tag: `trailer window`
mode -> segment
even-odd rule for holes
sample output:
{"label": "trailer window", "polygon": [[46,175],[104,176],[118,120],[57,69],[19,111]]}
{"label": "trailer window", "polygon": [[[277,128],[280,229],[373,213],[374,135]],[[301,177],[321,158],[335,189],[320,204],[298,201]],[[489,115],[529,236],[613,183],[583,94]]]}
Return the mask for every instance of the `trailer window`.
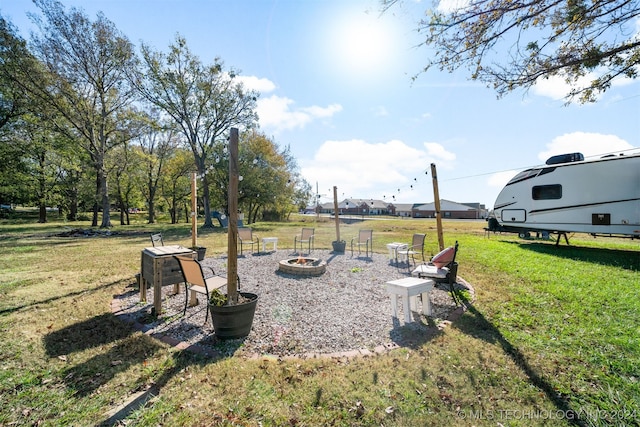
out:
{"label": "trailer window", "polygon": [[562,196],[562,187],[559,183],[554,185],[533,186],[532,191],[532,198],[535,200],[543,200],[560,199]]}

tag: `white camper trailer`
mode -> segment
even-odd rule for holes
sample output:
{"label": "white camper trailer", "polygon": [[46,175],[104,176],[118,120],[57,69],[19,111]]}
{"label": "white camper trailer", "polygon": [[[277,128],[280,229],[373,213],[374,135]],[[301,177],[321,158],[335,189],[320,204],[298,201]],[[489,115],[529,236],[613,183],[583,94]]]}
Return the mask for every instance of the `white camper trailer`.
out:
{"label": "white camper trailer", "polygon": [[540,233],[558,233],[558,243],[561,236],[569,232],[589,233],[593,235],[620,236],[640,238],[640,153],[625,155],[610,155],[595,159],[587,160],[579,153],[551,157],[544,165],[523,171],[510,180],[497,197],[494,208],[494,215],[502,231],[517,232],[522,237],[528,237],[531,232]]}

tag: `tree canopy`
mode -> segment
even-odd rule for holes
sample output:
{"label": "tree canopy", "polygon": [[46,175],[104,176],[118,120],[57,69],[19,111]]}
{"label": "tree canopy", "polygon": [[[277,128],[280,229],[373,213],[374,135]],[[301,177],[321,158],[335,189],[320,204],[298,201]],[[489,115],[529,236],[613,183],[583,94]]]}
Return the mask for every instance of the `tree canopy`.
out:
{"label": "tree canopy", "polygon": [[[640,60],[640,36],[635,24],[640,12],[640,3],[636,0],[538,0],[522,1],[500,0],[439,0],[435,9],[427,11],[426,17],[419,22],[417,30],[425,36],[420,45],[434,48],[434,56],[429,58],[423,72],[433,67],[451,72],[460,68],[468,69],[472,79],[484,82],[496,90],[499,97],[518,88],[530,89],[540,78],[561,77],[571,88],[565,97],[569,102],[577,99],[583,103],[596,101],[598,96],[610,88],[615,79],[636,79]],[[401,0],[382,0],[383,7],[386,11]]]}
{"label": "tree canopy", "polygon": [[29,15],[37,27],[27,42],[20,37],[17,28],[0,15],[0,200],[2,204],[40,206],[40,222],[45,222],[49,207],[54,206],[71,221],[88,218],[84,212],[93,211],[92,226],[98,226],[98,215],[102,212],[102,227],[111,227],[110,210],[119,210],[121,225],[129,224],[129,214],[146,204],[150,223],[155,221],[156,213],[168,211],[174,224],[181,217],[189,221],[192,172],[196,172],[203,185],[198,186],[198,201],[204,212],[205,226],[212,225],[210,207],[227,209],[228,160],[227,139],[231,126],[243,129],[240,151],[244,179],[239,190],[239,207],[255,222],[263,218],[284,218],[308,193],[309,186],[299,174],[295,160],[288,149],[280,149],[276,142],[257,132],[256,91],[245,89],[236,69],[226,69],[221,59],[205,64],[189,50],[185,40],[178,36],[166,53],[153,50],[143,43],[138,58],[134,45],[100,12],[91,20],[81,8],[65,8],[59,0],[33,0],[41,13]]}
{"label": "tree canopy", "polygon": [[129,40],[101,13],[93,22],[82,10],[73,8],[67,11],[61,3],[55,0],[35,0],[35,4],[40,8],[43,16],[31,15],[41,32],[32,35],[33,52],[47,70],[49,85],[43,85],[39,79],[20,82],[27,90],[59,113],[70,124],[73,131],[71,137],[77,137],[83,142],[82,146],[89,153],[97,178],[96,205],[94,209],[94,225],[96,225],[98,206],[102,207],[102,227],[110,227],[110,203],[105,165],[107,153],[122,142],[122,123],[128,123],[122,117],[133,100],[134,92],[125,77],[129,68],[134,66],[135,53]]}
{"label": "tree canopy", "polygon": [[210,185],[205,172],[210,167],[216,151],[225,143],[225,135],[232,126],[253,127],[257,119],[255,108],[258,92],[250,90],[245,90],[241,82],[234,78],[237,73],[233,68],[225,72],[223,61],[217,57],[211,65],[204,65],[198,57],[191,52],[184,38],[176,35],[176,40],[169,48],[168,54],[151,49],[148,45],[143,44],[141,50],[141,66],[132,77],[132,81],[146,100],[159,108],[173,120],[192,150],[197,170],[203,178],[203,202],[205,210],[205,226],[209,227],[213,226],[210,213]]}

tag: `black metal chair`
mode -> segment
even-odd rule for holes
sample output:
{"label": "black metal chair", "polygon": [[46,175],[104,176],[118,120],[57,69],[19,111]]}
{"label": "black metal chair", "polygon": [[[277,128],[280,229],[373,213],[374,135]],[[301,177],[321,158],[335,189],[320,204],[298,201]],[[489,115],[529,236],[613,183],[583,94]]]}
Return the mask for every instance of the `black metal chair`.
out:
{"label": "black metal chair", "polygon": [[[174,256],[180,266],[185,284],[185,304],[183,312],[183,317],[186,313],[187,307],[198,305],[197,293],[206,295],[205,308],[207,310],[204,323],[207,323],[209,312],[208,307],[210,290],[219,289],[227,285],[227,277],[216,275],[212,267],[208,267],[211,271],[212,275],[209,277],[205,277],[203,267],[199,261],[190,257],[184,256]],[[191,293],[191,300],[189,300],[189,293]]]}
{"label": "black metal chair", "polygon": [[151,235],[151,240],[153,247],[160,246],[164,246],[163,237],[161,233],[156,233]]}
{"label": "black metal chair", "polygon": [[455,303],[458,304],[459,300],[455,291],[455,285],[457,277],[458,265],[456,258],[459,246],[456,240],[454,247],[449,247],[442,251],[431,259],[428,263],[421,264],[413,270],[412,275],[417,277],[430,279],[437,283],[444,283],[448,284],[450,292]]}

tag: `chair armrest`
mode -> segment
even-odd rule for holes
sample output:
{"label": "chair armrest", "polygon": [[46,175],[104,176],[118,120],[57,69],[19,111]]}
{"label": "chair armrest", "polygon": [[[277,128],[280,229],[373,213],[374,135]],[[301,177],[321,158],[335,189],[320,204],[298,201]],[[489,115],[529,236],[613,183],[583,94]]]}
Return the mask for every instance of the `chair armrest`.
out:
{"label": "chair armrest", "polygon": [[205,275],[205,279],[209,277],[216,276],[216,274],[213,268],[214,267],[207,266],[203,266],[201,267],[206,268],[210,270],[210,275]]}

